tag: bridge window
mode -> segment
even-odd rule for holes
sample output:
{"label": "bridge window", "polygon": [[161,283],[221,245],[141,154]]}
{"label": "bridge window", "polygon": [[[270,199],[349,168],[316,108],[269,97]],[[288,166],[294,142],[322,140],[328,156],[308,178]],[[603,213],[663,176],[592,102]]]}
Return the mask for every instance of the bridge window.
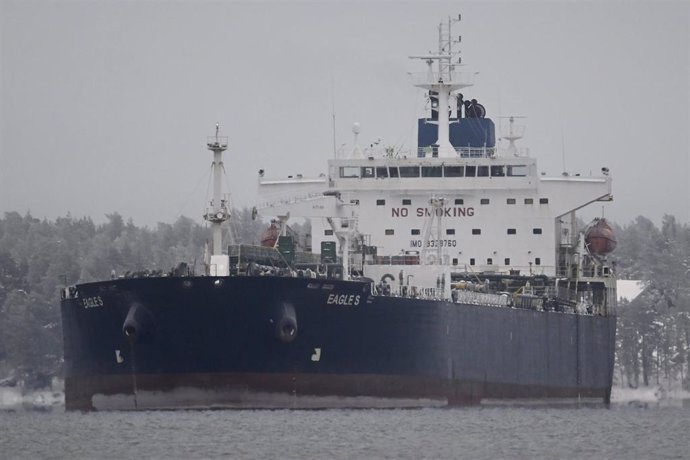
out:
{"label": "bridge window", "polygon": [[505,175],[505,166],[503,165],[500,165],[496,166],[491,166],[491,176],[494,177],[504,177]]}
{"label": "bridge window", "polygon": [[533,199],[531,198],[525,198],[524,200],[524,204],[529,204],[529,205],[533,204]]}
{"label": "bridge window", "polygon": [[515,205],[516,203],[516,199],[514,198],[508,198],[507,200],[507,204],[510,205]]}
{"label": "bridge window", "polygon": [[472,235],[480,235],[481,233],[481,229],[472,229]]}
{"label": "bridge window", "polygon": [[340,167],[340,178],[359,178],[360,168],[358,167]]}
{"label": "bridge window", "polygon": [[492,265],[493,261],[492,258],[487,258],[487,265]]}
{"label": "bridge window", "polygon": [[394,230],[392,229],[386,229],[385,231],[385,235],[394,235]]}
{"label": "bridge window", "polygon": [[411,199],[403,199],[402,201],[402,205],[404,206],[411,205]]}
{"label": "bridge window", "polygon": [[533,234],[537,234],[538,235],[542,234],[542,229],[540,228],[533,228]]}
{"label": "bridge window", "polygon": [[536,259],[535,257],[535,265],[539,265],[541,264],[541,260],[538,256]]}
{"label": "bridge window", "polygon": [[488,205],[490,202],[491,201],[487,198],[484,198],[480,199],[480,204],[483,205]]}
{"label": "bridge window", "polygon": [[449,235],[455,235],[455,229],[446,229],[446,234]]}
{"label": "bridge window", "polygon": [[547,204],[549,203],[549,199],[547,198],[540,198],[539,201],[540,204]]}
{"label": "bridge window", "polygon": [[388,171],[387,167],[376,167],[376,176],[379,178],[387,178],[388,176]]}
{"label": "bridge window", "polygon": [[464,175],[464,167],[462,166],[444,166],[444,176],[447,177],[463,177]]}
{"label": "bridge window", "polygon": [[507,174],[508,176],[517,177],[523,177],[527,175],[527,166],[525,165],[511,165],[507,167]]}
{"label": "bridge window", "polygon": [[419,167],[415,166],[404,166],[406,167],[401,167],[399,168],[400,172],[400,177],[407,178],[415,177],[419,177]]}
{"label": "bridge window", "polygon": [[462,205],[464,204],[464,200],[462,199],[455,199],[454,202],[455,205]]}
{"label": "bridge window", "polygon": [[475,177],[476,175],[476,166],[466,166],[465,169],[465,176],[468,177]]}
{"label": "bridge window", "polygon": [[420,235],[420,229],[411,229],[411,235]]}
{"label": "bridge window", "polygon": [[504,261],[504,265],[509,266],[510,264],[510,258],[505,258]]}
{"label": "bridge window", "polygon": [[422,177],[442,177],[442,167],[440,166],[422,166]]}
{"label": "bridge window", "polygon": [[516,229],[514,228],[508,228],[507,230],[507,234],[510,235],[515,235],[516,233]]}
{"label": "bridge window", "polygon": [[399,172],[398,167],[389,167],[388,170],[389,174],[391,178],[398,178],[399,176]]}
{"label": "bridge window", "polygon": [[385,199],[377,199],[376,201],[376,205],[378,206],[382,206],[386,204]]}
{"label": "bridge window", "polygon": [[475,260],[474,258],[470,258],[470,265],[473,265],[471,266],[475,265]]}
{"label": "bridge window", "polygon": [[361,170],[361,177],[364,178],[374,178],[375,176],[375,169],[372,167],[362,167]]}
{"label": "bridge window", "polygon": [[489,177],[489,166],[479,166],[477,169],[477,177]]}

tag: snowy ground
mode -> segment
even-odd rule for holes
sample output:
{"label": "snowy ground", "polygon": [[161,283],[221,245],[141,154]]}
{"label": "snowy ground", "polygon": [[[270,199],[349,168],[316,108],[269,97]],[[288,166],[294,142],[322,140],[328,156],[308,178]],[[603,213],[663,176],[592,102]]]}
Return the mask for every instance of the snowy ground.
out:
{"label": "snowy ground", "polygon": [[674,406],[682,406],[685,404],[690,404],[690,392],[679,389],[669,391],[660,386],[643,387],[635,389],[618,387],[614,386],[612,390],[611,403],[616,404],[651,405]]}
{"label": "snowy ground", "polygon": [[56,407],[60,407],[64,406],[64,393],[59,390],[54,391],[49,389],[22,394],[18,388],[8,387],[0,387],[0,410],[28,410],[49,411]]}
{"label": "snowy ground", "polygon": [[[668,391],[659,386],[653,386],[634,389],[617,387],[613,387],[611,400],[613,404],[619,405],[666,406],[677,406],[690,405],[690,392],[679,390]],[[6,387],[0,387],[0,410],[31,410],[48,411],[54,408],[64,406],[64,394],[61,389],[37,391],[23,394],[18,388]]]}

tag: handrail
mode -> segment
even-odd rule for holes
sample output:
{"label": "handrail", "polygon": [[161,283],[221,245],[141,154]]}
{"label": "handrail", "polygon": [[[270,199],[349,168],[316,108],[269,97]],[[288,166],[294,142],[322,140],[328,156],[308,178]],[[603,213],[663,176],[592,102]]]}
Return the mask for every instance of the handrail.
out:
{"label": "handrail", "polygon": [[[496,155],[496,147],[453,147],[460,158],[490,158]],[[418,157],[429,157],[433,155],[435,149],[431,146],[424,147],[418,147],[417,151]]]}
{"label": "handrail", "polygon": [[285,198],[273,200],[269,200],[260,202],[255,206],[257,210],[261,210],[283,205],[294,204],[301,202],[317,199],[323,197],[323,192],[310,192],[307,193],[289,196]]}

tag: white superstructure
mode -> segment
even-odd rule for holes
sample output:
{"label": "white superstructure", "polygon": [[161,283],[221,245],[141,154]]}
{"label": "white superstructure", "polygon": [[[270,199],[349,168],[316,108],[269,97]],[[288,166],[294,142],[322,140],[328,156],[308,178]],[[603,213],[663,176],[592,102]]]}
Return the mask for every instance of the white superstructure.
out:
{"label": "white superstructure", "polygon": [[[313,187],[310,193],[295,190],[301,186],[315,184],[304,180],[263,181],[260,187],[270,188],[273,195],[277,186],[284,189],[283,200],[266,206],[265,212],[277,215],[291,213],[296,216],[317,217],[347,217],[353,219],[359,233],[368,238],[368,245],[377,246],[378,256],[421,255],[424,249],[440,247],[444,249],[441,264],[475,268],[479,270],[532,270],[552,276],[556,274],[556,246],[576,244],[571,213],[595,201],[609,201],[611,197],[611,177],[607,175],[589,177],[575,176],[539,176],[535,158],[486,156],[479,158],[380,158],[329,160],[328,165],[328,180],[316,181],[322,187],[321,194]],[[312,219],[312,240],[316,253],[322,241],[336,241],[333,226],[325,219]],[[434,253],[427,251],[428,257],[419,263],[439,263]],[[437,208],[431,203],[434,198],[443,198],[444,204]],[[426,229],[434,224],[442,231],[427,234]],[[301,201],[289,202],[291,194],[304,197]]]}
{"label": "white superstructure", "polygon": [[[521,153],[514,144],[522,135],[510,121],[510,131],[504,138],[510,144],[500,149],[494,142],[493,122],[484,118],[486,109],[474,100],[464,100],[457,90],[469,85],[457,83],[452,62],[450,23],[439,27],[439,54],[418,57],[430,64],[425,81],[414,84],[427,90],[432,104],[432,117],[419,120],[419,145],[405,156],[384,150],[377,154],[354,145],[350,154],[328,161],[328,172],[314,179],[302,178],[266,179],[260,171],[259,188],[263,196],[281,198],[267,201],[257,207],[265,215],[310,217],[312,224],[312,248],[317,254],[324,242],[336,242],[347,276],[355,272],[378,280],[381,274],[395,273],[396,282],[400,286],[411,283],[404,276],[420,277],[446,291],[453,273],[503,273],[514,276],[537,275],[584,280],[611,275],[604,258],[589,254],[575,221],[575,211],[596,201],[611,201],[611,179],[605,167],[598,176],[563,175],[552,177],[540,175],[535,159]],[[391,270],[390,266],[403,266],[404,270]],[[355,140],[360,125],[354,124]],[[585,264],[582,257],[592,256]]]}

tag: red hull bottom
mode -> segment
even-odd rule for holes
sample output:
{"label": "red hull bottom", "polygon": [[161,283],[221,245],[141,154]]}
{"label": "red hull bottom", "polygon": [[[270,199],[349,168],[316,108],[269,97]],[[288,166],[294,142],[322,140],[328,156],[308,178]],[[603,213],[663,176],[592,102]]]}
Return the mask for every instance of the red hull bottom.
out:
{"label": "red hull bottom", "polygon": [[411,408],[516,403],[520,404],[609,403],[610,395],[606,389],[580,388],[561,388],[436,379],[424,377],[373,375],[220,373],[209,374],[191,374],[123,375],[66,378],[66,410],[91,411],[96,410],[235,409],[316,409],[339,408]]}

